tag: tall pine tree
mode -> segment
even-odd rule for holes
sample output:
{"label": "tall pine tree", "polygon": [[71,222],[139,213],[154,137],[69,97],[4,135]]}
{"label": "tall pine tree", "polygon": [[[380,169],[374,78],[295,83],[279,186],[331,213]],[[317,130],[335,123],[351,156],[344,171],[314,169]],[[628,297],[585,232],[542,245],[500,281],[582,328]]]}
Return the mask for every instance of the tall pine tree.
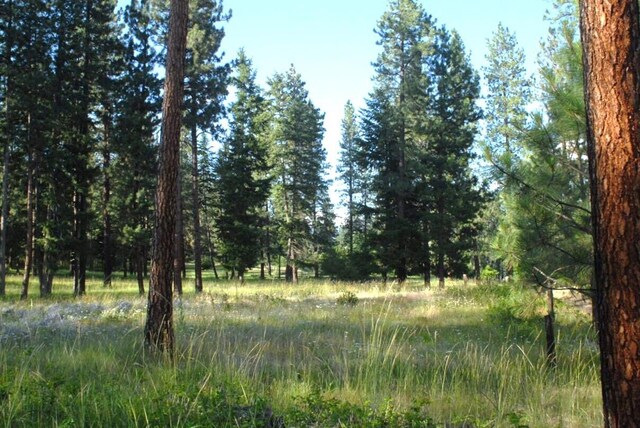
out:
{"label": "tall pine tree", "polygon": [[322,189],[326,154],[322,144],[324,115],[313,105],[300,75],[292,66],[286,74],[278,73],[269,80],[271,101],[272,128],[271,132],[274,173],[274,206],[280,225],[279,238],[286,257],[286,281],[298,282],[298,268],[307,262],[310,254],[314,252],[315,244],[312,234],[311,219]]}
{"label": "tall pine tree", "polygon": [[237,273],[239,280],[243,282],[245,272],[256,265],[260,257],[263,220],[263,208],[268,198],[270,183],[268,157],[268,149],[265,139],[265,133],[267,129],[266,114],[267,104],[256,81],[256,74],[252,67],[251,60],[240,50],[236,67],[236,75],[233,81],[236,91],[236,100],[231,107],[230,136],[219,153],[215,166],[216,182],[215,188],[219,198],[218,214],[216,220],[222,244],[220,254],[227,268]]}

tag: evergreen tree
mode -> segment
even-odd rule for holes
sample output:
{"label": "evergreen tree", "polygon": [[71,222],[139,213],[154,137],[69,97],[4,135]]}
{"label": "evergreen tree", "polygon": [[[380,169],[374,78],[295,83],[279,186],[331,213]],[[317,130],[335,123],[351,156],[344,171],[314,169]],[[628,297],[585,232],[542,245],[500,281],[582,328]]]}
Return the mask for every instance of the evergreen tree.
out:
{"label": "evergreen tree", "polygon": [[487,144],[491,154],[496,157],[502,157],[504,162],[510,162],[509,158],[518,153],[518,149],[523,133],[526,129],[528,115],[525,109],[530,101],[530,83],[526,75],[524,51],[518,47],[516,36],[500,23],[487,45],[489,51],[485,57],[489,65],[483,69],[487,85],[486,108],[485,115]]}
{"label": "evergreen tree", "polygon": [[216,188],[220,202],[216,221],[222,244],[220,251],[226,268],[238,273],[239,280],[243,280],[245,272],[256,265],[260,256],[263,219],[263,208],[269,195],[270,177],[265,173],[269,170],[268,159],[268,148],[264,139],[267,124],[265,118],[266,102],[256,82],[256,75],[251,62],[244,52],[240,51],[236,66],[237,74],[233,81],[236,91],[237,100],[231,106],[230,136],[220,152],[215,166]]}
{"label": "evergreen tree", "polygon": [[504,216],[500,220],[493,246],[498,256],[521,277],[542,280],[540,271],[558,280],[568,281],[579,286],[589,284],[591,277],[591,241],[590,224],[591,220],[586,139],[586,124],[583,92],[581,47],[578,35],[578,18],[576,4],[572,1],[561,0],[557,2],[558,16],[551,19],[552,24],[540,66],[541,95],[544,102],[544,110],[533,115],[531,126],[521,137],[522,159],[509,165],[502,162],[492,163],[508,187],[501,194]]}
{"label": "evergreen tree", "polygon": [[346,196],[347,220],[348,254],[352,257],[354,250],[354,241],[355,227],[357,186],[358,170],[358,146],[357,141],[359,134],[355,111],[352,103],[348,101],[344,109],[344,116],[341,125],[342,134],[340,144],[341,151],[338,172],[345,187],[342,193]]}
{"label": "evergreen tree", "polygon": [[459,35],[455,32],[451,33],[443,27],[439,29],[435,38],[434,50],[427,60],[430,72],[430,84],[433,97],[427,122],[430,136],[420,155],[422,170],[427,172],[424,176],[426,193],[419,196],[420,201],[426,204],[423,217],[428,224],[422,228],[430,233],[425,239],[433,240],[436,259],[436,269],[440,286],[444,286],[446,272],[459,275],[464,272],[462,260],[465,252],[472,248],[475,231],[473,223],[479,212],[483,199],[477,180],[472,174],[470,163],[473,157],[471,151],[477,130],[477,123],[481,116],[476,103],[480,93],[479,78],[472,68]]}
{"label": "evergreen tree", "polygon": [[[490,176],[499,186],[498,198],[491,203],[497,205],[491,212],[495,214],[506,214],[505,206],[517,201],[519,196],[511,192],[513,183],[504,172],[517,167],[523,152],[523,145],[527,130],[527,114],[526,109],[531,97],[530,89],[531,83],[525,75],[525,53],[518,45],[516,36],[500,23],[487,45],[488,51],[486,58],[488,66],[483,69],[488,91],[486,98],[486,108],[485,113],[486,129],[484,145],[485,156],[489,163]],[[500,261],[506,269],[505,273],[510,274],[517,263],[513,256],[505,256]],[[498,224],[490,219],[484,223],[495,225],[491,232],[494,236],[498,231],[495,227]],[[500,222],[504,225],[509,220],[505,218]]]}
{"label": "evergreen tree", "polygon": [[111,204],[116,215],[114,220],[120,233],[118,238],[124,259],[133,261],[140,294],[144,293],[144,273],[151,242],[151,221],[153,205],[153,192],[156,179],[157,163],[157,149],[154,142],[154,133],[156,129],[159,110],[159,100],[160,82],[153,70],[157,60],[157,54],[151,43],[152,26],[148,2],[135,0],[125,9],[124,20],[126,27],[124,53],[125,68],[120,83],[120,96],[117,103],[117,113],[115,121],[114,152],[116,157],[113,163],[113,190],[114,196]]}
{"label": "evergreen tree", "polygon": [[174,259],[174,242],[177,187],[179,164],[179,145],[184,95],[184,63],[187,38],[188,0],[171,0],[170,27],[167,48],[165,91],[163,102],[163,112],[159,166],[159,175],[155,203],[156,210],[150,284],[148,299],[147,315],[144,334],[145,346],[153,353],[161,353],[173,358],[174,346],[172,275],[172,263]]}
{"label": "evergreen tree", "polygon": [[273,144],[272,155],[275,179],[274,194],[274,207],[280,227],[279,234],[280,243],[286,254],[286,281],[298,282],[298,267],[305,262],[314,248],[311,219],[323,184],[326,153],[322,145],[322,138],[324,131],[322,124],[324,116],[309,100],[307,91],[301,77],[292,66],[286,74],[278,73],[269,80],[270,87],[272,124],[271,137]]}
{"label": "evergreen tree", "polygon": [[377,231],[373,239],[383,275],[392,267],[399,282],[406,281],[412,260],[418,257],[420,243],[413,230],[417,219],[414,190],[415,172],[412,155],[423,141],[424,131],[422,123],[427,107],[427,82],[423,68],[424,58],[429,53],[432,25],[430,16],[414,0],[397,0],[392,2],[378,24],[377,32],[382,50],[375,65],[375,90],[370,96],[363,119],[364,145],[363,150],[368,158],[363,161],[372,165],[374,177],[372,185],[376,194],[376,210],[374,217]]}
{"label": "evergreen tree", "polygon": [[199,199],[198,134],[206,131],[218,133],[218,120],[223,112],[223,102],[227,92],[228,76],[230,72],[229,64],[222,64],[222,57],[218,51],[224,35],[223,29],[218,26],[220,22],[228,20],[229,16],[224,14],[221,0],[192,0],[189,24],[185,74],[186,78],[185,95],[185,106],[186,112],[184,124],[189,131],[191,148],[191,184],[193,232],[193,248],[196,292],[202,292],[201,234],[200,215],[201,203]]}

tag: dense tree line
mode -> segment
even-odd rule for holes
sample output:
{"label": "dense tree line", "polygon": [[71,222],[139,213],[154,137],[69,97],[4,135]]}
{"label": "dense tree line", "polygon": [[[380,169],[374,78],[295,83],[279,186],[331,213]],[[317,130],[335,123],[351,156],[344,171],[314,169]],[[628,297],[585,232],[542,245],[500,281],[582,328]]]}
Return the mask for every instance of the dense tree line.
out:
{"label": "dense tree line", "polygon": [[[133,0],[119,11],[115,1],[56,2],[57,1],[10,1],[3,8],[1,20],[2,41],[1,130],[3,149],[3,210],[0,255],[2,294],[6,269],[23,272],[22,296],[26,298],[33,273],[39,281],[41,295],[51,294],[55,272],[72,272],[75,295],[85,294],[87,271],[102,271],[107,288],[117,270],[137,278],[140,293],[145,293],[145,280],[151,258],[151,242],[154,219],[154,189],[156,185],[163,59],[160,53],[168,34],[169,1]],[[309,100],[301,76],[294,70],[273,76],[267,91],[257,86],[249,57],[241,53],[232,76],[231,63],[222,54],[223,24],[230,16],[219,1],[192,0],[189,5],[188,34],[185,56],[184,113],[176,211],[175,272],[184,272],[185,258],[195,263],[195,291],[202,291],[203,252],[209,255],[207,266],[215,270],[217,261],[239,279],[259,262],[263,273],[273,274],[272,262],[283,257],[287,279],[296,280],[299,267],[314,268],[318,276],[321,254],[332,244],[333,218],[326,180],[326,155],[322,147],[323,115]],[[235,86],[238,99],[227,108],[226,99],[229,85]],[[175,291],[182,292],[181,275],[174,276]],[[214,154],[211,143],[220,142],[223,148]],[[222,125],[228,117],[228,129]]]}
{"label": "dense tree line", "polygon": [[347,250],[343,263],[352,268],[343,273],[359,277],[379,272],[385,279],[390,273],[402,283],[411,274],[423,274],[426,285],[430,283],[431,272],[435,270],[441,287],[447,276],[460,276],[468,271],[467,261],[474,246],[479,229],[475,220],[486,198],[484,190],[471,170],[472,146],[476,137],[481,113],[477,103],[480,93],[479,76],[472,68],[459,35],[436,23],[417,2],[410,0],[391,1],[388,10],[380,20],[376,31],[382,51],[374,65],[374,87],[357,121],[351,104],[346,105],[343,123],[342,152],[340,169],[346,188],[348,218],[347,225]]}
{"label": "dense tree line", "polygon": [[[428,285],[434,272],[442,287],[446,277],[480,271],[478,262],[489,227],[478,220],[489,194],[473,172],[473,145],[479,134],[480,76],[473,70],[459,34],[440,25],[414,0],[393,0],[376,27],[381,52],[374,64],[374,85],[364,108],[357,112],[351,103],[345,106],[339,172],[345,185],[346,222],[338,228],[330,196],[327,155],[322,143],[324,114],[313,104],[303,79],[294,67],[269,77],[265,87],[260,87],[250,57],[242,51],[231,61],[223,54],[224,23],[231,16],[218,1],[190,0],[184,63],[184,101],[177,192],[173,281],[176,292],[181,294],[186,261],[194,264],[196,293],[203,290],[202,270],[224,268],[226,276],[243,280],[248,271],[259,266],[262,279],[269,275],[296,282],[301,272],[362,280],[376,275],[401,281],[420,273]],[[2,129],[6,214],[3,219],[0,261],[24,274],[23,296],[27,295],[32,272],[39,279],[41,295],[50,294],[55,272],[72,272],[76,295],[85,294],[87,271],[102,271],[107,288],[114,274],[134,275],[143,294],[151,258],[152,232],[155,219],[154,190],[157,181],[163,56],[160,48],[168,40],[168,1],[134,0],[118,11],[115,1],[57,2],[43,1],[9,1],[2,17]],[[525,145],[516,136],[510,137],[515,160]],[[504,118],[504,110],[486,115],[489,122]],[[495,163],[510,168],[517,162],[501,158]],[[502,257],[494,251],[485,261]]]}

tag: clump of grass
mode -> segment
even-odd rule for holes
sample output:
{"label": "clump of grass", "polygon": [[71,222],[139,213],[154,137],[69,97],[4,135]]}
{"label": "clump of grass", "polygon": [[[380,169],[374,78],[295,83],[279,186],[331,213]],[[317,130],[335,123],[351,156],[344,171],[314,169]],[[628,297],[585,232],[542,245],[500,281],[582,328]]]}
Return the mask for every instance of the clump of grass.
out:
{"label": "clump of grass", "polygon": [[351,291],[346,291],[339,295],[336,302],[340,305],[353,307],[357,305],[359,300],[356,294]]}

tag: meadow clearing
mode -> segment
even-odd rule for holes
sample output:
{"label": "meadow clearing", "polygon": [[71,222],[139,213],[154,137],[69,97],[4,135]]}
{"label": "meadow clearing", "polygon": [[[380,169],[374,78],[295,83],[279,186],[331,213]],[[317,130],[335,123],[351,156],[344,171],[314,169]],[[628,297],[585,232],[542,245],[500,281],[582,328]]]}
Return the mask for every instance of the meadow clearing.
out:
{"label": "meadow clearing", "polygon": [[[206,279],[204,293],[197,295],[190,291],[175,300],[177,354],[174,361],[156,361],[145,355],[142,342],[146,303],[133,280],[115,279],[111,289],[103,288],[98,276],[88,283],[88,295],[76,300],[71,295],[71,279],[58,278],[52,298],[18,301],[20,277],[11,276],[6,297],[0,300],[0,425],[7,427],[35,426],[174,427],[596,427],[602,424],[597,344],[589,315],[559,300],[556,307],[557,369],[548,368],[545,361],[544,298],[527,285],[494,283],[466,285],[450,280],[444,290],[423,288],[418,278],[405,284],[347,283],[308,279],[298,284],[250,279],[244,284]],[[192,288],[186,280],[185,290]]]}

